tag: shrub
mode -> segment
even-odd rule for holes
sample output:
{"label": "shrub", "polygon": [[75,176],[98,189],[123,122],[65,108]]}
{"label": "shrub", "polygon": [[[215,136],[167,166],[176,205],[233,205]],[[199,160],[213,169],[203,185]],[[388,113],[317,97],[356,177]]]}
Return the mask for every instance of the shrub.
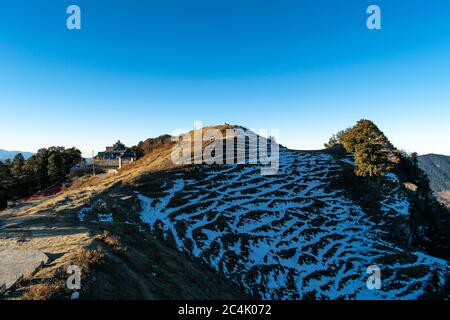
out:
{"label": "shrub", "polygon": [[82,248],[77,251],[73,259],[73,263],[81,268],[84,272],[88,272],[101,266],[105,263],[105,254],[103,250],[98,248],[96,249],[90,249]]}
{"label": "shrub", "polygon": [[127,247],[123,245],[119,236],[113,235],[108,231],[105,230],[100,237],[101,240],[107,245],[113,249],[119,252],[123,252],[127,251]]}

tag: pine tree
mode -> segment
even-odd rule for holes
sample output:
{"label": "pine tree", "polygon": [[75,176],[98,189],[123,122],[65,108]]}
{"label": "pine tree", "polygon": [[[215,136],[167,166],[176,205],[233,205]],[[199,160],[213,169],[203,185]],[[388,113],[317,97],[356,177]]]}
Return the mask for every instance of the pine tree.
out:
{"label": "pine tree", "polygon": [[393,149],[392,145],[384,134],[371,120],[361,119],[351,128],[342,133],[341,138],[341,142],[344,146],[347,152],[355,152],[357,146],[365,142],[370,141],[376,141],[385,149]]}
{"label": "pine tree", "polygon": [[23,173],[23,168],[25,160],[22,154],[20,153],[18,153],[14,158],[11,165],[11,172],[14,177],[19,179],[22,177]]}
{"label": "pine tree", "polygon": [[327,148],[331,148],[336,145],[340,143],[336,135],[334,134],[333,134],[327,143],[324,144],[324,147]]}
{"label": "pine tree", "polygon": [[375,140],[368,140],[356,145],[355,155],[356,165],[355,173],[359,176],[367,176],[372,177],[385,175],[387,173],[392,169],[392,165],[388,159],[387,154],[383,148],[382,140],[377,139]]}
{"label": "pine tree", "polygon": [[26,194],[31,194],[35,192],[35,190],[38,190],[40,185],[39,181],[39,177],[37,173],[37,169],[38,163],[34,154],[32,157],[28,158],[25,162],[23,167],[23,171],[22,180],[27,182],[21,185],[22,189],[25,193]]}
{"label": "pine tree", "polygon": [[10,192],[8,186],[11,182],[11,174],[9,166],[5,165],[1,160],[0,162],[0,210],[6,207]]}
{"label": "pine tree", "polygon": [[68,174],[73,166],[79,163],[82,159],[81,153],[78,149],[74,148],[68,148],[70,149],[65,149],[62,153],[63,157],[64,169],[63,167],[64,173],[64,175]]}
{"label": "pine tree", "polygon": [[342,144],[347,152],[355,153],[355,157],[357,166],[355,170],[356,174],[360,176],[370,176],[370,177],[383,175],[392,169],[392,162],[395,157],[394,148],[382,131],[370,120],[361,119],[352,127],[341,131],[331,137],[329,141],[325,146],[329,148],[337,144]]}
{"label": "pine tree", "polygon": [[39,185],[38,189],[42,189],[49,185],[48,168],[48,161],[49,153],[47,149],[43,148],[44,149],[39,149],[36,155],[35,154],[37,164],[35,169],[37,177],[39,177],[38,181]]}
{"label": "pine tree", "polygon": [[12,162],[4,163],[0,163],[0,208],[4,207],[7,199],[14,199],[26,197],[55,183],[60,181],[68,175],[72,167],[81,161],[81,152],[75,148],[66,149],[63,147],[52,147],[41,149],[34,155],[25,161],[21,154],[16,155]]}
{"label": "pine tree", "polygon": [[54,152],[49,156],[48,161],[48,166],[47,170],[49,178],[51,183],[55,183],[57,182],[64,177],[64,164],[62,155],[56,152]]}
{"label": "pine tree", "polygon": [[335,134],[332,135],[327,143],[324,144],[325,148],[331,148],[339,144],[342,144],[343,142],[343,138],[347,132],[348,132],[352,129],[350,128],[346,128],[348,129],[342,130],[340,131]]}

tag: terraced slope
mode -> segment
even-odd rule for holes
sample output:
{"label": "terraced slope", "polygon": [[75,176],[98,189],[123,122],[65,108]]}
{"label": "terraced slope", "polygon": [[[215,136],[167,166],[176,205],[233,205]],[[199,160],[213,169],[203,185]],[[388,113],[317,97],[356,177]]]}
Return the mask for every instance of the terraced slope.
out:
{"label": "terraced slope", "polygon": [[[449,266],[447,262],[421,253],[405,250],[386,240],[386,234],[392,231],[382,219],[374,219],[348,198],[344,190],[338,188],[331,182],[339,176],[341,164],[325,153],[303,153],[282,148],[280,154],[280,173],[272,176],[261,176],[259,165],[196,165],[191,172],[184,170],[175,170],[150,187],[144,185],[134,190],[142,205],[141,220],[150,226],[151,232],[169,241],[174,241],[178,249],[202,260],[231,280],[244,286],[250,294],[266,299],[299,299],[306,298],[329,299],[343,298],[372,299],[414,299],[439,294],[448,294],[443,287],[449,275]],[[388,192],[382,192],[378,215],[405,227],[409,218],[407,201],[393,175],[389,175],[386,179],[392,186]],[[369,290],[366,285],[367,269],[372,264],[381,268],[382,286],[381,290]]]}

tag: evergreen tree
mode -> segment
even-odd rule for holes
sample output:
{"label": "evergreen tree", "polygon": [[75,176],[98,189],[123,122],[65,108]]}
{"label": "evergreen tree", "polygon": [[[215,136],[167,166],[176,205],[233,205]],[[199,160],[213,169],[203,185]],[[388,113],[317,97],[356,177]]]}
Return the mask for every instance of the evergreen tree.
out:
{"label": "evergreen tree", "polygon": [[364,119],[360,119],[352,128],[347,130],[341,134],[341,142],[344,146],[347,152],[355,152],[357,146],[365,142],[370,141],[375,141],[382,146],[383,149],[393,149],[392,145],[384,134],[372,121]]}
{"label": "evergreen tree", "polygon": [[21,181],[27,182],[21,184],[22,191],[27,195],[32,194],[35,190],[39,190],[40,185],[39,181],[39,177],[37,174],[37,166],[38,164],[35,156],[33,154],[33,156],[26,160],[23,167],[23,173]]}
{"label": "evergreen tree", "polygon": [[382,142],[378,140],[368,140],[356,145],[355,155],[356,165],[355,173],[359,176],[367,176],[372,177],[385,175],[387,173],[392,169],[392,165],[388,160],[387,153],[383,150],[383,146]]}
{"label": "evergreen tree", "polygon": [[394,156],[394,148],[382,131],[370,120],[361,119],[352,127],[341,131],[331,137],[329,142],[324,145],[328,148],[341,143],[347,152],[355,153],[356,165],[355,173],[360,176],[370,176],[370,177],[383,175],[392,169],[392,163],[396,158],[399,162],[398,156]]}
{"label": "evergreen tree", "polygon": [[57,152],[52,152],[48,159],[48,166],[47,170],[49,178],[51,183],[55,183],[62,179],[64,176],[64,163],[63,158],[61,154]]}
{"label": "evergreen tree", "polygon": [[338,139],[334,133],[331,138],[330,136],[330,138],[329,141],[326,143],[324,145],[325,148],[331,148],[336,145],[340,143]]}
{"label": "evergreen tree", "polygon": [[38,189],[42,189],[48,186],[50,180],[48,176],[48,161],[49,153],[47,149],[43,148],[44,149],[39,149],[35,156],[34,156],[37,164],[35,170],[39,185]]}
{"label": "evergreen tree", "polygon": [[145,151],[141,147],[137,146],[133,146],[132,148],[131,146],[131,150],[135,153],[137,159],[141,158],[142,157],[145,155]]}
{"label": "evergreen tree", "polygon": [[23,168],[25,160],[22,154],[20,153],[18,153],[14,158],[11,165],[11,172],[14,177],[19,179],[22,177],[23,173]]}
{"label": "evergreen tree", "polygon": [[0,210],[6,207],[7,203],[7,201],[9,198],[9,183],[11,183],[11,174],[9,166],[5,165],[4,163],[0,161]]}
{"label": "evergreen tree", "polygon": [[324,144],[325,148],[330,148],[336,145],[341,144],[342,144],[342,140],[344,136],[346,133],[347,132],[351,130],[351,128],[347,128],[346,130],[342,130],[337,133],[338,134],[333,134],[332,136],[327,143]]}
{"label": "evergreen tree", "polygon": [[41,149],[34,155],[25,161],[21,154],[16,155],[12,162],[4,163],[0,163],[0,209],[6,205],[7,199],[15,199],[29,196],[38,191],[46,188],[55,183],[59,182],[67,176],[73,166],[81,161],[81,152],[75,148],[66,149],[63,147],[52,147]]}
{"label": "evergreen tree", "polygon": [[64,169],[64,175],[67,175],[70,171],[71,168],[75,165],[81,162],[82,158],[81,153],[78,149],[74,148],[68,148],[70,149],[65,149],[63,152],[63,158],[64,166],[63,171]]}

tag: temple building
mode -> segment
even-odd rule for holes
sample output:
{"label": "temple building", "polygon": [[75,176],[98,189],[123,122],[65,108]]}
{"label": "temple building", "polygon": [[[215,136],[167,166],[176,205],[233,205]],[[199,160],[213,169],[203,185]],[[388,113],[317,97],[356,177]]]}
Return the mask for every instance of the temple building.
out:
{"label": "temple building", "polygon": [[133,151],[118,140],[113,146],[108,147],[107,146],[105,151],[103,152],[99,152],[96,158],[96,160],[111,160],[118,159],[129,160],[133,161],[136,160],[136,155]]}

